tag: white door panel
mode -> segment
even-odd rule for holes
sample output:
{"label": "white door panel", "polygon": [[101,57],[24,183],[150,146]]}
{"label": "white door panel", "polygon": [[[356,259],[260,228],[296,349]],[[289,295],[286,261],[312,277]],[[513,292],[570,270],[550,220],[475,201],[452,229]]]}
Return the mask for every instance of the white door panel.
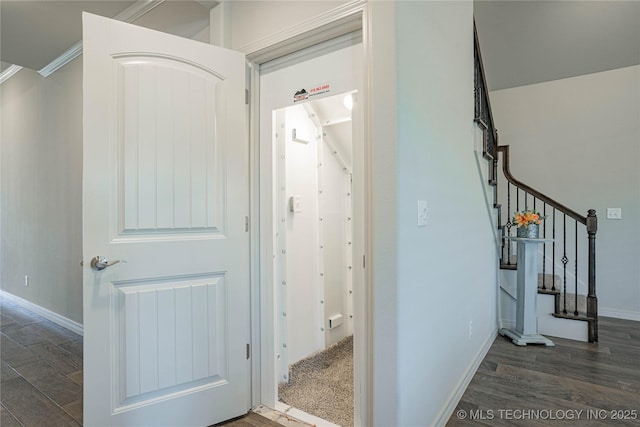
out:
{"label": "white door panel", "polygon": [[[117,108],[126,118],[120,147],[123,163],[120,178],[122,210],[118,223],[120,234],[151,234],[176,231],[221,232],[221,221],[224,210],[223,187],[224,159],[218,151],[225,131],[224,119],[219,116],[225,96],[218,77],[205,73],[190,65],[179,62],[137,56],[120,59],[117,63],[121,95]],[[213,118],[222,119],[217,129]]]}
{"label": "white door panel", "polygon": [[187,426],[208,425],[245,413],[249,407],[249,364],[246,347],[249,340],[249,241],[244,222],[248,211],[248,163],[245,104],[245,60],[242,54],[87,14],[83,16],[84,34],[84,117],[83,238],[85,266],[94,255],[124,261],[97,272],[86,266],[84,278],[84,324],[85,338],[84,425],[134,426],[149,425]]}

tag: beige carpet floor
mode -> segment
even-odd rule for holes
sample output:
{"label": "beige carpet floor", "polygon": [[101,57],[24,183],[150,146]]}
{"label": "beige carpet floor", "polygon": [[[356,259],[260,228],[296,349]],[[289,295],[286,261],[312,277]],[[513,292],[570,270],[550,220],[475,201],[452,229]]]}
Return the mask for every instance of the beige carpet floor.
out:
{"label": "beige carpet floor", "polygon": [[316,416],[344,427],[353,426],[354,399],[353,384],[353,337],[349,336],[324,350],[294,364],[290,368],[290,380],[288,384],[280,384],[279,389],[279,399],[289,405]]}

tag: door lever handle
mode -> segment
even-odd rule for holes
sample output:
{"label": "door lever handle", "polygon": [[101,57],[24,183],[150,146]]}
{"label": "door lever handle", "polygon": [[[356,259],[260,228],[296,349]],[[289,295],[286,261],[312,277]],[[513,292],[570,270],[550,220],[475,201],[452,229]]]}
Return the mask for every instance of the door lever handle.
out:
{"label": "door lever handle", "polygon": [[91,260],[90,264],[91,268],[97,271],[103,270],[107,267],[114,265],[121,262],[125,262],[126,264],[126,261],[122,260],[118,260],[110,261],[106,258],[101,256],[96,256]]}

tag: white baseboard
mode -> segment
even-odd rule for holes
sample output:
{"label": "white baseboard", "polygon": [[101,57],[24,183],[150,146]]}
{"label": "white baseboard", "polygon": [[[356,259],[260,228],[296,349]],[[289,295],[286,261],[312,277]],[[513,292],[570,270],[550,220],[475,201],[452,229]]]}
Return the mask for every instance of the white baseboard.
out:
{"label": "white baseboard", "polygon": [[640,313],[631,311],[613,309],[603,308],[598,308],[598,317],[609,317],[628,320],[640,321]]}
{"label": "white baseboard", "polygon": [[83,325],[33,303],[2,290],[0,290],[0,296],[14,304],[26,309],[45,318],[50,321],[75,333],[83,336]]}
{"label": "white baseboard", "polygon": [[500,329],[515,329],[516,325],[516,321],[515,321],[511,319],[501,319],[500,322]]}
{"label": "white baseboard", "polygon": [[478,368],[493,344],[498,334],[498,329],[496,328],[489,335],[485,343],[480,349],[468,367],[465,374],[452,394],[449,398],[447,406],[442,410],[437,418],[435,425],[439,427],[444,427],[447,423],[454,411],[456,407],[474,376]]}

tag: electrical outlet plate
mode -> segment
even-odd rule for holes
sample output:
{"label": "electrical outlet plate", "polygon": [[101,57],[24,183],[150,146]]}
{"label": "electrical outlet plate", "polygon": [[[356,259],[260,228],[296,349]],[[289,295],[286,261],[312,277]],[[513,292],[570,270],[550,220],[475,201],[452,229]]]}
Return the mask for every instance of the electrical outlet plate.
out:
{"label": "electrical outlet plate", "polygon": [[621,208],[607,208],[607,219],[622,219],[621,210]]}

